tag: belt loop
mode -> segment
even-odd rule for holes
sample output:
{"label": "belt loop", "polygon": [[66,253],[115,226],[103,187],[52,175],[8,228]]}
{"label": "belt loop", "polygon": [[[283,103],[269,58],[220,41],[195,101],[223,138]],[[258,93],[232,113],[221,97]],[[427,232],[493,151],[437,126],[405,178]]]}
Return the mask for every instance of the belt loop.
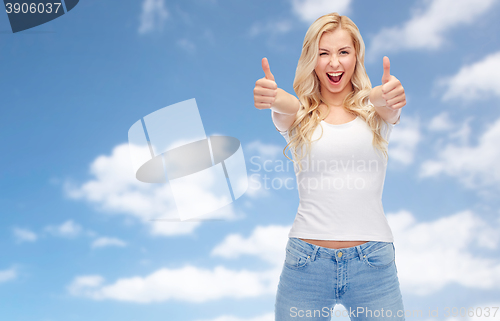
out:
{"label": "belt loop", "polygon": [[316,257],[317,251],[319,250],[319,246],[315,245],[314,244],[314,249],[312,253],[311,254],[311,260],[314,261]]}
{"label": "belt loop", "polygon": [[362,262],[363,258],[363,255],[360,245],[359,245],[357,246],[356,247],[356,248],[358,252],[359,257]]}

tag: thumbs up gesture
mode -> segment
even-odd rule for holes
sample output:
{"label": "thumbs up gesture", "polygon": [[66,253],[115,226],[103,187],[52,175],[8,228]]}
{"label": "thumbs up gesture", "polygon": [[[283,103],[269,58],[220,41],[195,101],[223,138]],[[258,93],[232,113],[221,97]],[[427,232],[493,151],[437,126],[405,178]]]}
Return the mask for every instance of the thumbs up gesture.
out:
{"label": "thumbs up gesture", "polygon": [[381,92],[381,96],[376,95],[372,102],[395,110],[399,109],[406,105],[405,92],[403,87],[400,82],[397,78],[390,74],[390,60],[386,55],[383,59],[383,66],[384,72],[382,78]]}
{"label": "thumbs up gesture", "polygon": [[262,68],[264,72],[265,76],[257,81],[254,89],[254,99],[255,107],[259,109],[270,109],[275,101],[278,91],[278,87],[270,70],[269,64],[267,58],[262,58]]}

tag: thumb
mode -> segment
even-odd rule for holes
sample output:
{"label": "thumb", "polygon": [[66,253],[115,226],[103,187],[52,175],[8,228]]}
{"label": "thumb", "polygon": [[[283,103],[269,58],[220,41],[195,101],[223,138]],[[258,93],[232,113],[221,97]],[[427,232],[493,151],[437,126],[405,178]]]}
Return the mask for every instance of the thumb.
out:
{"label": "thumb", "polygon": [[270,70],[269,64],[267,58],[263,58],[262,61],[262,67],[265,74],[265,78],[273,81],[275,80],[273,75]]}
{"label": "thumb", "polygon": [[383,61],[383,68],[384,70],[382,78],[382,84],[383,84],[387,83],[390,79],[390,61],[388,57],[386,56],[384,56]]}

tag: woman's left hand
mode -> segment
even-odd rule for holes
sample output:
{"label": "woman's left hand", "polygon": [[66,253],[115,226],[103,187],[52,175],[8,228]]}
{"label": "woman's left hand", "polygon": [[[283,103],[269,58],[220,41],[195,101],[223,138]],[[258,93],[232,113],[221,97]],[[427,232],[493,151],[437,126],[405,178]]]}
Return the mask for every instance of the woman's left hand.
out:
{"label": "woman's left hand", "polygon": [[400,81],[394,76],[390,74],[390,60],[386,55],[383,59],[383,64],[384,72],[382,78],[382,83],[380,92],[379,97],[375,96],[372,102],[376,105],[383,106],[396,110],[401,108],[406,105],[405,92],[403,87]]}

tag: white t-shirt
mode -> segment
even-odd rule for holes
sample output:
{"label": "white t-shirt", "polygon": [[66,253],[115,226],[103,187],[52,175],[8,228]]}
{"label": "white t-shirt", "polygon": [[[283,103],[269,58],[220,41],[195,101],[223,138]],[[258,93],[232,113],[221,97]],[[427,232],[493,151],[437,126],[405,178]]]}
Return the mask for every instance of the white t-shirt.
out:
{"label": "white t-shirt", "polygon": [[[372,145],[373,133],[364,120],[359,116],[352,121],[338,125],[333,125],[322,121],[316,128],[312,136],[311,153],[302,159],[302,172],[297,175],[298,166],[294,166],[297,182],[299,197],[299,204],[295,219],[288,236],[299,238],[322,240],[367,241],[373,241],[394,242],[393,235],[385,215],[382,203],[382,195],[387,165],[383,153]],[[394,125],[399,124],[400,118],[395,124],[383,125],[382,135],[388,142]],[[281,132],[288,144],[289,140],[288,132]],[[320,137],[321,133],[324,135],[317,141],[313,141]],[[306,151],[305,144],[302,149]]]}

